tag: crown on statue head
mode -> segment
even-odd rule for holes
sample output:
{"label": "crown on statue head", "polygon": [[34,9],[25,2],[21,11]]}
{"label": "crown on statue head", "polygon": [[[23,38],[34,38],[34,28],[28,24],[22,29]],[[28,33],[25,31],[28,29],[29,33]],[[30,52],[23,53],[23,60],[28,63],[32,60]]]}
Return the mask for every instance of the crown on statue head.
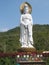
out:
{"label": "crown on statue head", "polygon": [[27,2],[25,2],[21,4],[20,9],[22,15],[24,12],[24,7],[27,6],[28,6],[29,12],[30,14],[32,12],[32,8],[30,4]]}

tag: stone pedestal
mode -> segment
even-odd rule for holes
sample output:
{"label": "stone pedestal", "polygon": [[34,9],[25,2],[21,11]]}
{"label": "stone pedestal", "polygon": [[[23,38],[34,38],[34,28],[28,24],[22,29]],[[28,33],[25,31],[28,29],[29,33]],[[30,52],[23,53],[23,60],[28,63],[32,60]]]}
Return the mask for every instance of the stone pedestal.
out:
{"label": "stone pedestal", "polygon": [[33,61],[35,62],[31,61],[28,61],[30,62],[24,61],[26,62],[19,62],[20,65],[46,65],[46,62],[42,61],[43,62],[38,61],[40,62]]}
{"label": "stone pedestal", "polygon": [[38,54],[36,48],[20,48],[16,51],[18,51],[17,58],[16,60],[17,64],[24,65],[46,65],[46,61],[45,63],[41,57],[43,56],[39,57],[40,56],[36,54]]}
{"label": "stone pedestal", "polygon": [[18,52],[36,52],[36,48],[27,48],[23,47],[25,48],[20,48],[19,47]]}

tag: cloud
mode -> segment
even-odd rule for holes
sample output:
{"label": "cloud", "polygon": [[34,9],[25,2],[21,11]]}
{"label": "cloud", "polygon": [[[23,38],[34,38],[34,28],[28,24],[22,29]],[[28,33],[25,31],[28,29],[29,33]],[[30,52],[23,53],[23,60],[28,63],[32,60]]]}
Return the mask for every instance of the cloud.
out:
{"label": "cloud", "polygon": [[0,32],[4,32],[8,31],[8,28],[4,28],[0,30]]}

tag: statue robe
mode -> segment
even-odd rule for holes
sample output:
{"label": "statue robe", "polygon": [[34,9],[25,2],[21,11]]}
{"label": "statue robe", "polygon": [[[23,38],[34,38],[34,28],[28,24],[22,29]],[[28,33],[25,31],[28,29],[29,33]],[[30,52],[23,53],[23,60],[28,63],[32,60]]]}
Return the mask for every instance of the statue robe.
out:
{"label": "statue robe", "polygon": [[33,44],[32,31],[32,26],[33,20],[31,14],[22,14],[20,20],[20,42],[22,45],[22,47],[30,46],[28,45],[31,44],[29,45]]}

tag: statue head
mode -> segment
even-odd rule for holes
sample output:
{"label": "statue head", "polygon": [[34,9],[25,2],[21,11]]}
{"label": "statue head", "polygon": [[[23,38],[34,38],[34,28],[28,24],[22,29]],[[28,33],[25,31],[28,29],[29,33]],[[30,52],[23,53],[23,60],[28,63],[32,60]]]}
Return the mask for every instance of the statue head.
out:
{"label": "statue head", "polygon": [[24,7],[24,11],[25,15],[27,13],[29,13],[29,8],[27,4],[25,4]]}
{"label": "statue head", "polygon": [[31,13],[32,9],[31,5],[27,2],[25,2],[21,4],[20,8],[21,14],[26,13]]}

